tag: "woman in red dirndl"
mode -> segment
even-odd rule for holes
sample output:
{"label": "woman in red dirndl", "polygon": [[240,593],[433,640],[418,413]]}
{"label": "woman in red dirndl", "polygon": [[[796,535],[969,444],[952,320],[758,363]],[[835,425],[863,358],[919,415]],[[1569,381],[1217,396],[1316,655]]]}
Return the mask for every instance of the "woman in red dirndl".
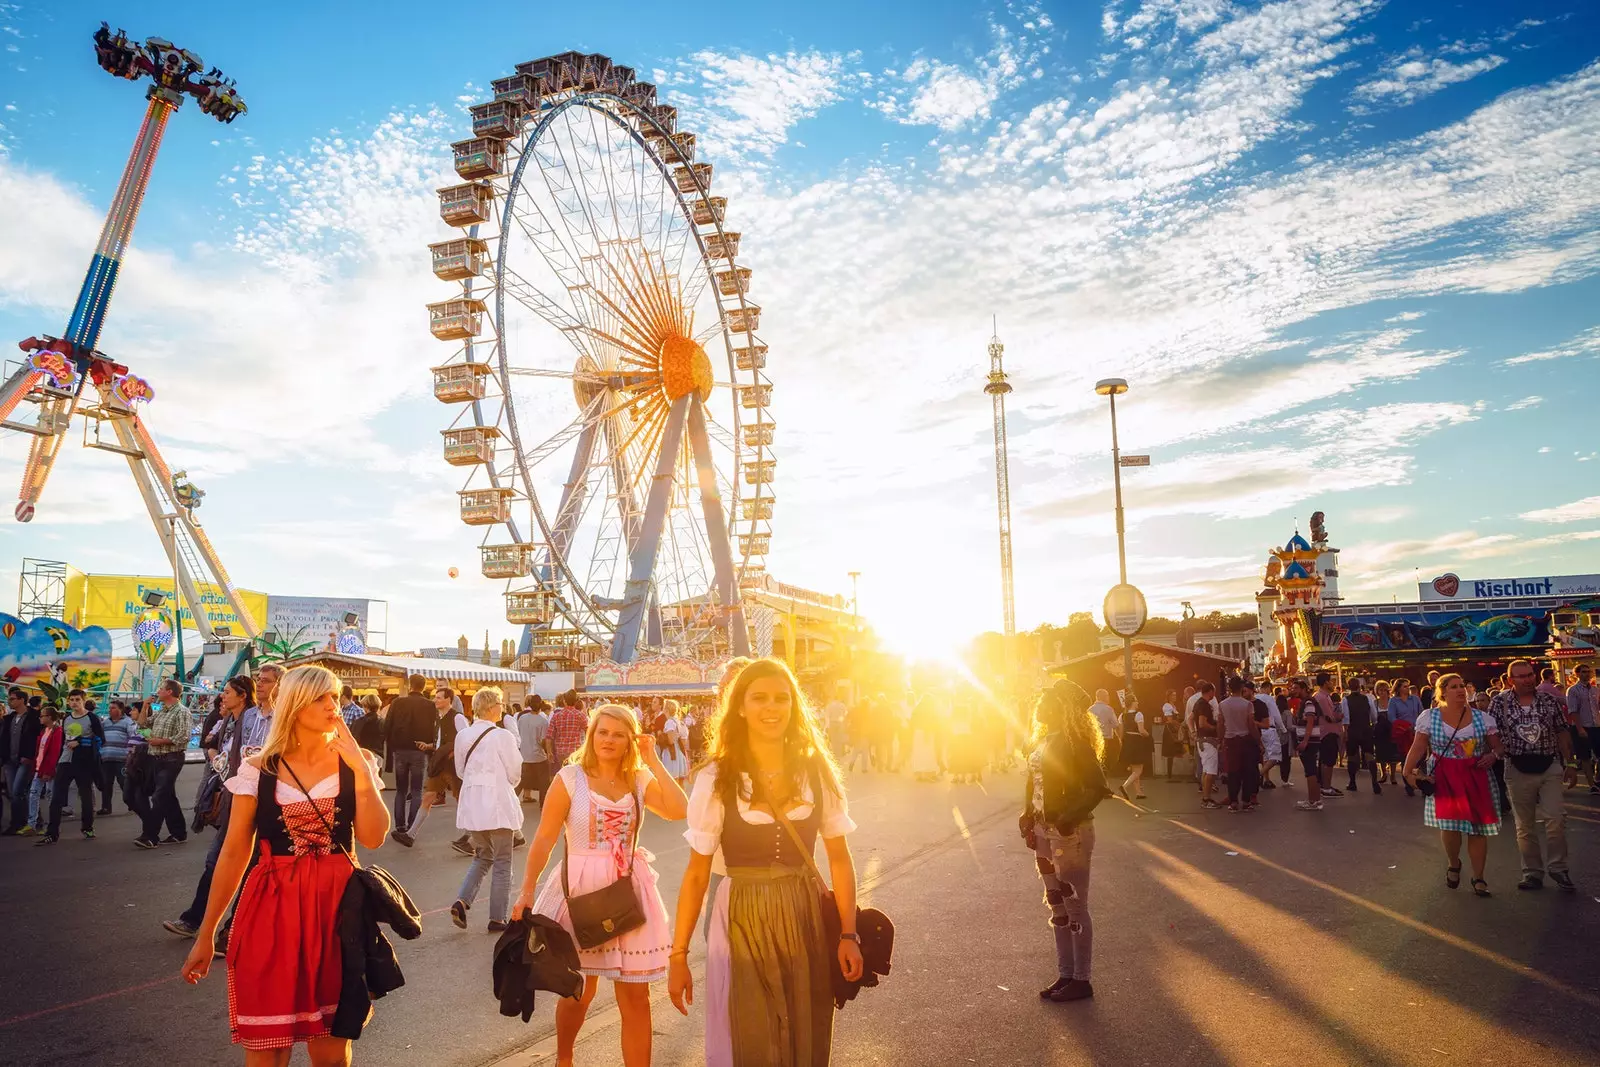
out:
{"label": "woman in red dirndl", "polygon": [[351,849],[356,841],[371,849],[382,845],[390,825],[380,792],[379,768],[357,744],[339,713],[339,679],[324,668],[307,666],[287,672],[277,689],[269,732],[260,753],[245,761],[226,785],[232,795],[226,839],[217,862],[206,914],[182,973],[192,985],[208,973],[214,952],[216,926],[244,877],[227,950],[229,1016],[233,1042],[244,1046],[246,1067],[286,1067],[294,1044],[305,1041],[314,1067],[350,1064],[350,1040],[329,1036],[340,994],[342,957],[336,925],[339,904],[354,867]]}

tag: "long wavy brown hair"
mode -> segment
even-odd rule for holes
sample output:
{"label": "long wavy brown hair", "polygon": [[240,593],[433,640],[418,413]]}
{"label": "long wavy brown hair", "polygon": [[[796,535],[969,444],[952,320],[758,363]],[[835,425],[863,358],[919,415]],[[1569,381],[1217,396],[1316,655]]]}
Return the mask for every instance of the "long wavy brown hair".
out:
{"label": "long wavy brown hair", "polygon": [[731,804],[738,799],[743,775],[755,776],[756,768],[749,746],[747,723],[739,713],[750,685],[758,680],[776,677],[784,679],[791,695],[791,713],[784,739],[785,772],[790,781],[790,796],[799,796],[806,778],[814,772],[836,796],[844,796],[837,764],[793,673],[783,661],[765,657],[747,663],[727,688],[710,725],[707,761],[716,763],[718,768],[716,790],[719,800]]}
{"label": "long wavy brown hair", "polygon": [[1087,693],[1073,682],[1060,683],[1040,693],[1034,709],[1034,743],[1040,743],[1053,733],[1060,731],[1074,751],[1091,753],[1097,762],[1103,755],[1105,740],[1098,721],[1088,709],[1090,705]]}

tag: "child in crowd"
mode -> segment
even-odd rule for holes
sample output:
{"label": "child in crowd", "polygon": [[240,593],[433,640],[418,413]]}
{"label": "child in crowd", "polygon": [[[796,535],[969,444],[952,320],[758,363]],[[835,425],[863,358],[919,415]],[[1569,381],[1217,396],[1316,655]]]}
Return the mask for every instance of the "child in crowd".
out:
{"label": "child in crowd", "polygon": [[48,705],[40,708],[41,730],[38,740],[35,761],[35,771],[28,799],[28,822],[21,832],[24,837],[39,833],[45,828],[41,812],[47,813],[53,794],[53,783],[64,742],[62,731],[59,724],[60,712],[54,705]]}

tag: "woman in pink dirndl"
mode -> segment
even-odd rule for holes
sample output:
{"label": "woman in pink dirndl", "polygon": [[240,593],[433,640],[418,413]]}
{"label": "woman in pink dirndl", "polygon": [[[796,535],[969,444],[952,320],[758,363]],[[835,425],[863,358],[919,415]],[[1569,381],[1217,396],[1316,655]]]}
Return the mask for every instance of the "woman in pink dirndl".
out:
{"label": "woman in pink dirndl", "polygon": [[[672,933],[649,851],[639,846],[636,831],[645,808],[670,821],[685,818],[688,798],[660,762],[651,735],[642,732],[633,710],[618,704],[603,704],[592,711],[584,744],[555,776],[544,802],[539,828],[529,848],[523,885],[511,912],[514,921],[528,910],[555,920],[572,933],[566,895],[579,896],[602,889],[629,874],[646,923],[592,949],[583,949],[574,938],[585,983],[582,997],[560,999],[556,1006],[557,1064],[571,1065],[575,1042],[601,978],[611,979],[621,1018],[622,1061],[626,1067],[644,1067],[650,1063],[652,1042],[649,983],[665,978]],[[566,890],[559,865],[535,897],[537,878],[563,834],[565,838]]]}

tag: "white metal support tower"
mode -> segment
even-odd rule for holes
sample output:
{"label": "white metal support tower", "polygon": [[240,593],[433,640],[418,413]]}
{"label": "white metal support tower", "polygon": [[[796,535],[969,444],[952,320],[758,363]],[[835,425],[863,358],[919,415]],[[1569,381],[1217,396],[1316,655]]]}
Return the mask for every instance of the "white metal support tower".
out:
{"label": "white metal support tower", "polygon": [[994,438],[1004,630],[1008,651],[1015,635],[1011,520],[1009,498],[1009,481],[1005,411],[1005,398],[1012,390],[1002,366],[1004,346],[997,336],[997,325],[988,345],[990,370],[984,391],[992,397],[993,409]]}

